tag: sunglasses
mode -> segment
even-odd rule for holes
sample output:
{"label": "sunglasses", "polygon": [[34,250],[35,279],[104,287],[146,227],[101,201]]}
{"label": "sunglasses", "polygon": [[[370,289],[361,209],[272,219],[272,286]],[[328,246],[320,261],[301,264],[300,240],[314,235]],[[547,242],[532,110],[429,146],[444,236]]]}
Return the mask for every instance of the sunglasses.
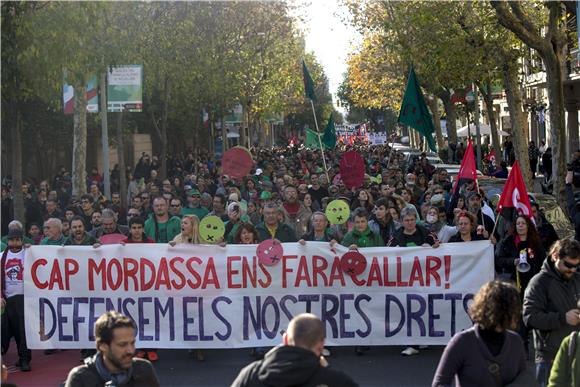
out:
{"label": "sunglasses", "polygon": [[577,269],[579,265],[577,264],[573,264],[566,261],[562,259],[562,261],[565,267],[567,267],[569,269]]}

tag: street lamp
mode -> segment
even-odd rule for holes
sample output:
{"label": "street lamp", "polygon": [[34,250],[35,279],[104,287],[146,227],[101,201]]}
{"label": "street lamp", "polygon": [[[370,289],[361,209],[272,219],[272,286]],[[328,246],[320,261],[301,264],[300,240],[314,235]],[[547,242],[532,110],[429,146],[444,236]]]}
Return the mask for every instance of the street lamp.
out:
{"label": "street lamp", "polygon": [[466,93],[465,99],[466,101],[467,121],[468,139],[471,139],[470,122],[469,107],[475,100],[475,96],[473,92],[474,91],[468,91],[470,92]]}

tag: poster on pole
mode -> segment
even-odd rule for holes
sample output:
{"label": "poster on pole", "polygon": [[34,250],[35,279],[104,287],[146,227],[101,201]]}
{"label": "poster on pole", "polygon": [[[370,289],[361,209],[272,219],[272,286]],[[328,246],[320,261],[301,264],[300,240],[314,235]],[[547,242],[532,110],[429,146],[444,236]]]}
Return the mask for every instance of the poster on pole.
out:
{"label": "poster on pole", "polygon": [[[98,84],[97,77],[94,75],[88,80],[86,88],[87,107],[86,109],[87,113],[99,113],[99,107]],[[73,114],[74,110],[74,86],[67,84],[65,79],[63,87],[63,110],[65,115],[69,115]],[[65,78],[66,80],[66,71],[65,73]]]}
{"label": "poster on pole", "polygon": [[36,246],[26,249],[24,273],[25,321],[28,347],[34,349],[65,348],[89,348],[94,345],[94,323],[104,311],[114,309],[131,317],[137,325],[137,348],[236,348],[278,345],[282,339],[280,331],[286,329],[293,316],[308,311],[320,317],[326,326],[326,345],[445,345],[454,334],[473,325],[467,312],[474,295],[482,285],[494,278],[493,246],[488,240],[462,243],[445,243],[437,248],[414,247],[398,248],[384,247],[359,249],[364,265],[357,271],[345,270],[344,255],[349,251],[345,246],[335,245],[333,250],[326,242],[284,243],[280,259],[267,266],[257,257],[257,245],[184,245],[150,244],[104,245],[96,249],[90,246]]}
{"label": "poster on pole", "polygon": [[108,69],[107,96],[107,104],[109,112],[141,112],[143,104],[142,96],[143,74],[143,65],[123,65],[121,66],[113,66]]}

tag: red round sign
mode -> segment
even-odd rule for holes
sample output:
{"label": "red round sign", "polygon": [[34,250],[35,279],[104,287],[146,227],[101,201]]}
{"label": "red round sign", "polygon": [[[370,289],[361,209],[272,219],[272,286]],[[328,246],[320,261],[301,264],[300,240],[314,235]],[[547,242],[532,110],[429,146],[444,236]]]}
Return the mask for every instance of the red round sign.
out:
{"label": "red round sign", "polygon": [[354,188],[356,189],[362,186],[364,180],[365,170],[365,163],[363,158],[355,151],[349,151],[344,153],[342,158],[339,163],[341,178],[345,185],[349,189]]}
{"label": "red round sign", "polygon": [[251,154],[246,148],[237,146],[228,150],[223,154],[222,161],[222,173],[236,179],[241,179],[249,174],[253,164],[253,160]]}
{"label": "red round sign", "polygon": [[270,266],[277,264],[282,259],[283,255],[283,247],[281,243],[276,240],[272,239],[268,239],[258,244],[256,252],[258,258],[261,263],[265,265]]}
{"label": "red round sign", "polygon": [[342,270],[349,275],[360,275],[365,271],[367,264],[365,257],[357,251],[349,251],[342,256],[340,261]]}

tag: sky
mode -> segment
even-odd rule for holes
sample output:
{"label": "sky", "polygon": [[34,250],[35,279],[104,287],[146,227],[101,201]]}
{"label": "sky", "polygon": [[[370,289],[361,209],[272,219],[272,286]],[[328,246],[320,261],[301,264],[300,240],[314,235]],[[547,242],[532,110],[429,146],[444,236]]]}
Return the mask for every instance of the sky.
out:
{"label": "sky", "polygon": [[[305,19],[305,25],[301,27],[305,33],[306,50],[314,53],[319,63],[323,66],[325,73],[329,79],[329,88],[336,106],[336,92],[343,79],[343,75],[347,69],[346,61],[349,53],[353,51],[358,43],[362,40],[362,36],[351,26],[342,21],[341,15],[345,16],[349,14],[344,6],[340,4],[339,0],[298,0],[297,3],[304,6],[302,15]],[[344,113],[343,109],[337,107],[340,111]]]}

